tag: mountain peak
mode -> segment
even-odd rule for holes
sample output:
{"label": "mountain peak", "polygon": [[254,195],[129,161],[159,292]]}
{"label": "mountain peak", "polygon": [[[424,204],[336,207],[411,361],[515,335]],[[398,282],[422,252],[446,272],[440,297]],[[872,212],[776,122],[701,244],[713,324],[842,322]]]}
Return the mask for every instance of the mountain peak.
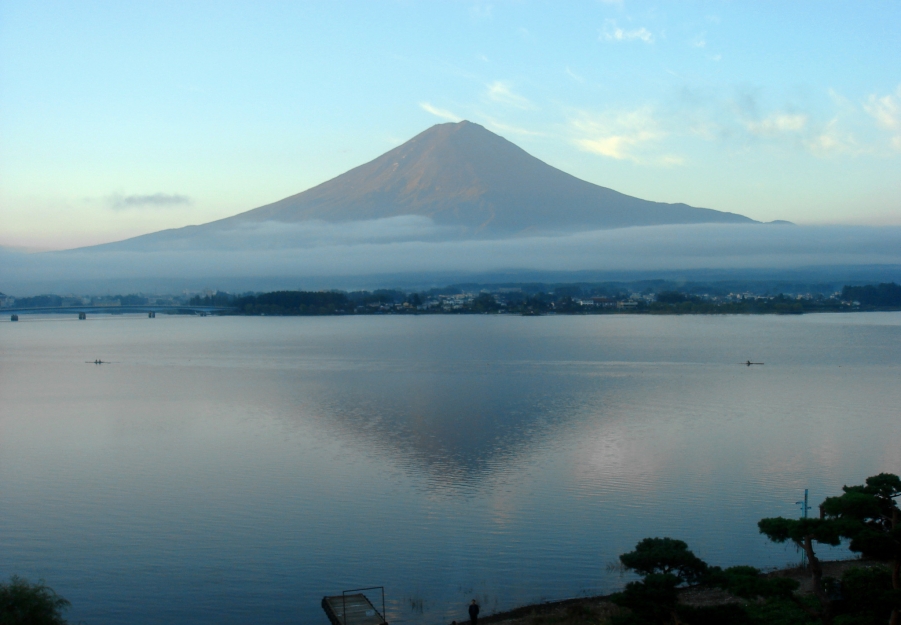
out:
{"label": "mountain peak", "polygon": [[372,161],[301,193],[222,221],[267,221],[296,222],[316,219],[331,222],[345,222],[411,215],[428,216],[438,224],[458,227],[473,235],[509,235],[525,232],[612,228],[642,225],[720,222],[753,222],[740,215],[676,204],[649,202],[580,180],[537,159],[509,141],[478,124],[464,120],[435,125]]}

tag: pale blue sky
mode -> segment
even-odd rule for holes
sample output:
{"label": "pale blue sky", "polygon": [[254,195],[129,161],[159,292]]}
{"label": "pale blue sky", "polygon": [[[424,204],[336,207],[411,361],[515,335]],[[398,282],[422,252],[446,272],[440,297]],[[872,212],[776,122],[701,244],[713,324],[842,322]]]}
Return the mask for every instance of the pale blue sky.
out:
{"label": "pale blue sky", "polygon": [[0,0],[0,245],[54,248],[96,243],[227,216],[297,193],[369,160],[437,122],[464,118],[484,125],[549,163],[584,179],[644,198],[735,211],[760,220],[787,219],[800,223],[901,224],[901,5],[897,2],[399,2],[19,2]]}

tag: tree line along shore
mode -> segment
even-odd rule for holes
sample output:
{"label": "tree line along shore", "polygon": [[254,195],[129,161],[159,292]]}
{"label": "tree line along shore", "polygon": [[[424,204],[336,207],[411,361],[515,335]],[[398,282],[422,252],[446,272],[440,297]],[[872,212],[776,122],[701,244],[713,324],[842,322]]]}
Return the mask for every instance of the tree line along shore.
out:
{"label": "tree line along shore", "polygon": [[[695,555],[684,541],[667,537],[644,538],[629,552],[619,556],[618,569],[639,579],[627,583],[622,591],[607,596],[584,598],[528,606],[480,619],[483,624],[521,625],[901,625],[901,513],[897,501],[901,494],[901,478],[894,474],[882,473],[867,478],[864,484],[842,487],[842,494],[824,499],[817,517],[794,519],[779,517],[761,519],[758,524],[759,532],[775,543],[794,543],[805,556],[805,566],[766,573],[752,566],[713,567]],[[0,622],[4,625],[65,625],[64,613],[71,605],[42,581],[35,583],[13,576],[8,583],[0,583]],[[838,546],[843,544],[860,558],[852,561],[821,562],[816,553],[820,545]]]}
{"label": "tree line along shore", "polygon": [[113,314],[152,307],[174,314],[195,314],[197,307],[215,308],[218,314],[261,315],[454,314],[518,314],[522,315],[577,314],[797,314],[816,312],[835,312],[901,310],[901,286],[895,283],[847,285],[839,289],[828,284],[740,283],[688,283],[680,285],[662,280],[647,280],[630,283],[595,283],[494,285],[464,284],[416,291],[388,289],[350,291],[334,290],[306,291],[298,290],[234,293],[208,290],[204,292],[175,295],[154,295],[135,293],[124,295],[43,295],[20,297],[0,294],[0,310],[39,312],[88,307],[99,308]]}
{"label": "tree line along shore", "polygon": [[192,296],[188,303],[195,306],[216,306],[228,309],[234,314],[255,315],[428,314],[467,314],[502,313],[527,315],[558,314],[797,314],[816,312],[831,312],[901,310],[901,286],[892,282],[876,285],[848,286],[830,295],[764,295],[745,293],[728,293],[723,295],[695,294],[672,290],[642,293],[594,291],[579,286],[559,287],[548,291],[508,288],[492,291],[465,291],[459,288],[434,289],[422,292],[407,292],[396,290],[354,291],[280,291],[238,295],[220,292]]}

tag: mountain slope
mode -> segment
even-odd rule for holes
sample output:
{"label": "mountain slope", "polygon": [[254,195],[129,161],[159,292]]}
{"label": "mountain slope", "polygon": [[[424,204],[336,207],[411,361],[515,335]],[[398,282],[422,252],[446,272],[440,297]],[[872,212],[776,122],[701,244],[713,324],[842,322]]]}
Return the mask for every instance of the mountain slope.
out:
{"label": "mountain slope", "polygon": [[[484,238],[669,224],[724,223],[758,223],[741,215],[690,206],[646,201],[578,179],[544,163],[507,140],[472,122],[438,124],[376,159],[310,189],[268,205],[210,223],[158,232],[95,247],[110,250],[198,249],[210,245],[241,248],[303,246],[294,234],[297,230],[278,224],[332,224],[340,230],[341,224],[397,217],[418,218],[414,225],[433,222],[446,237]],[[239,233],[263,224],[267,233],[252,240],[228,234],[226,243],[222,243],[222,233]]]}
{"label": "mountain slope", "polygon": [[405,215],[426,215],[442,225],[461,225],[473,233],[487,232],[510,234],[532,230],[590,229],[645,225],[699,223],[750,223],[754,221],[740,215],[676,204],[649,202],[580,180],[539,160],[512,143],[474,123],[464,121],[433,126],[402,145],[369,162],[304,192],[230,218],[224,221],[277,221],[292,222],[316,219],[341,222]]}

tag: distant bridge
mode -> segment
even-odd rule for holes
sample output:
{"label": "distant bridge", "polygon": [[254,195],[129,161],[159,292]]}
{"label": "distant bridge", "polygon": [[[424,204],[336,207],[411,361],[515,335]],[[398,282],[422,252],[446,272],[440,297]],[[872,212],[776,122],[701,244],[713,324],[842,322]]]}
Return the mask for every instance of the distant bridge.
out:
{"label": "distant bridge", "polygon": [[18,307],[0,308],[3,314],[80,314],[109,314],[142,313],[199,314],[197,315],[220,314],[235,311],[234,307],[182,305],[129,305],[117,306],[76,305],[72,306],[48,307]]}

